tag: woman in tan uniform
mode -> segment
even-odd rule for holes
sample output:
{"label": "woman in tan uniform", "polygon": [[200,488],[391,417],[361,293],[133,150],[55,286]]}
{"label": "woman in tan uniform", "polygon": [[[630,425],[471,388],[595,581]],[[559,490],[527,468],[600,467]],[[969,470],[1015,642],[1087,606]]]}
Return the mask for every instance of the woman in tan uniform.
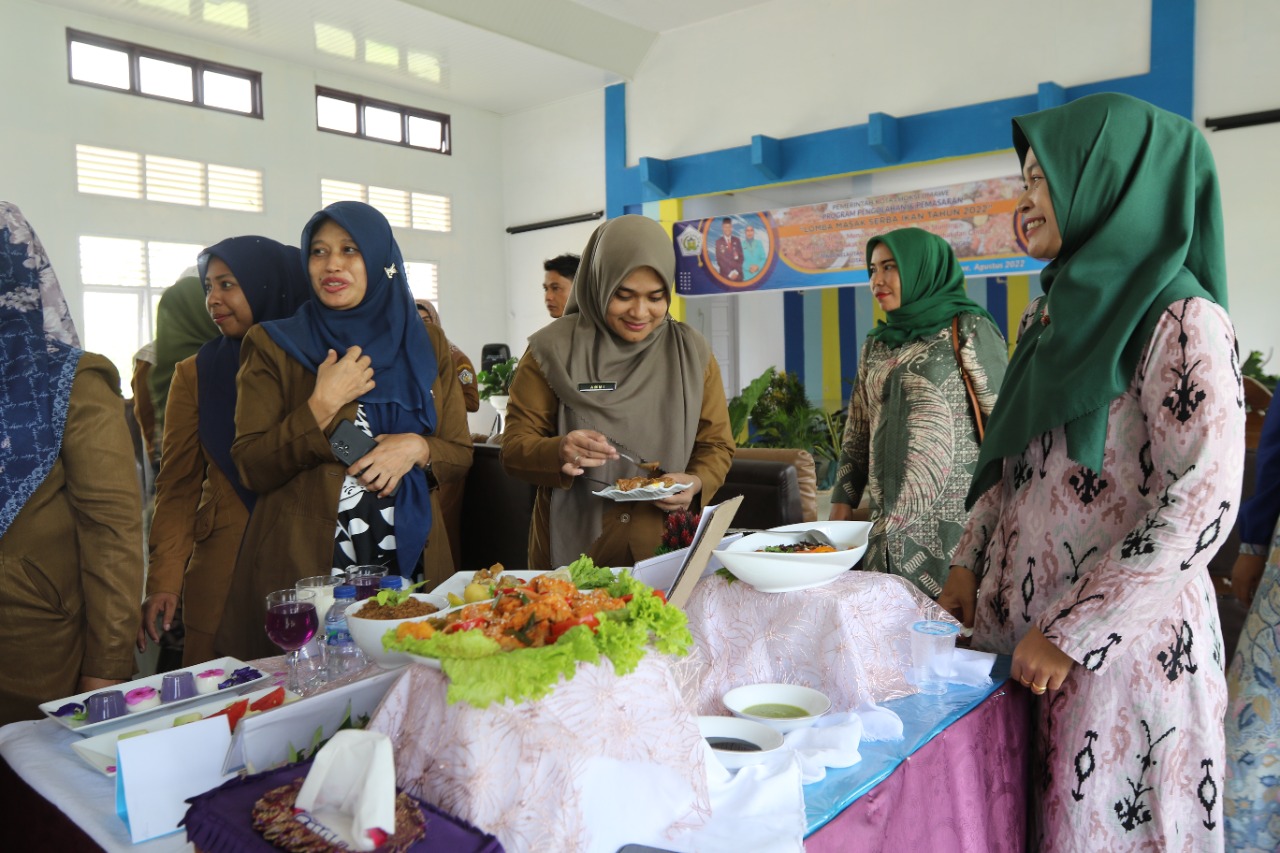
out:
{"label": "woman in tan uniform", "polygon": [[144,651],[147,637],[158,643],[157,617],[167,631],[182,593],[185,634],[183,666],[193,665],[216,657],[213,640],[220,621],[235,560],[256,495],[242,484],[229,453],[235,434],[236,374],[239,368],[241,341],[254,323],[290,317],[308,299],[310,291],[297,249],[262,236],[232,237],[204,250],[199,259],[199,274],[205,288],[208,312],[222,336],[204,345],[197,354],[178,363],[168,397],[164,437],[165,456],[156,483],[156,508],[150,533],[149,568],[137,644]]}
{"label": "woman in tan uniform", "polygon": [[[530,534],[529,569],[540,570],[568,563],[584,552],[602,565],[629,565],[653,555],[661,540],[667,511],[699,507],[709,502],[729,471],[734,447],[720,371],[707,342],[697,331],[668,316],[675,263],[671,239],[656,221],[632,214],[608,221],[596,230],[587,244],[565,314],[532,336],[512,383],[502,455],[508,473],[539,486]],[[602,485],[581,479],[584,475],[606,483],[640,474],[635,465],[620,458],[619,449],[658,462],[673,480],[691,487],[660,501],[616,503],[593,495]]]}
{"label": "woman in tan uniform", "polygon": [[81,351],[65,301],[39,240],[16,207],[0,201],[0,470],[0,694],[0,724],[41,717],[37,704],[124,681],[133,674],[133,623],[142,586],[141,507],[137,471],[116,369],[105,357]]}
{"label": "woman in tan uniform", "polygon": [[[416,312],[404,275],[401,254],[384,215],[360,202],[337,202],[315,215],[302,233],[313,297],[291,318],[255,326],[244,339],[232,456],[243,483],[259,495],[244,537],[216,645],[220,652],[244,658],[276,652],[263,632],[264,598],[272,590],[291,588],[300,578],[366,564],[382,564],[393,574],[412,575],[423,549],[426,579],[436,584],[454,572],[446,533],[432,521],[441,513],[434,483],[462,478],[471,463],[471,446],[461,390],[453,371],[446,338],[437,327],[426,327]],[[336,460],[328,438],[344,419],[376,441],[376,446],[349,466]]]}

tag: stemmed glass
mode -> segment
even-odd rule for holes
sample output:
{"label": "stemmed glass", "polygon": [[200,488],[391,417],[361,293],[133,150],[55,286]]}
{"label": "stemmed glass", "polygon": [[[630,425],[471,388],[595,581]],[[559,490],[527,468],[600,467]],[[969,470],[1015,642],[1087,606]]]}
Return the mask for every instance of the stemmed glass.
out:
{"label": "stemmed glass", "polygon": [[287,589],[273,592],[266,597],[266,609],[265,630],[270,640],[286,652],[287,681],[286,689],[299,694],[305,693],[310,684],[304,684],[298,672],[299,654],[298,650],[307,644],[315,634],[319,625],[319,619],[314,601],[315,593],[310,590]]}

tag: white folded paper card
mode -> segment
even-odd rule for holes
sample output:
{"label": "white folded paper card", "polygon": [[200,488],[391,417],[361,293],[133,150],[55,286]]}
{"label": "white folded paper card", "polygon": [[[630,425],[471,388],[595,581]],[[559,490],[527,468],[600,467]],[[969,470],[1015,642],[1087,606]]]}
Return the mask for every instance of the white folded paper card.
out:
{"label": "white folded paper card", "polygon": [[188,807],[186,800],[220,785],[236,775],[221,772],[231,738],[226,716],[205,719],[174,728],[120,741],[117,745],[116,811],[128,828],[132,842],[136,843],[177,831]]}

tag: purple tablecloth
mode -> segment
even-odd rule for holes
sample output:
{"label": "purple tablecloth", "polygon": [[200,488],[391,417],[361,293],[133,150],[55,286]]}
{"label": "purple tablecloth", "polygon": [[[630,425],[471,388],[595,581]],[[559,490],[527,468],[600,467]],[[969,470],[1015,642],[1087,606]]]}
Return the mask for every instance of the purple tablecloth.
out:
{"label": "purple tablecloth", "polygon": [[[256,832],[251,824],[253,804],[267,792],[305,776],[311,765],[309,761],[229,781],[220,787],[192,799],[185,821],[188,838],[200,853],[248,853],[255,850],[272,851],[277,850]],[[502,853],[503,849],[497,839],[427,804],[419,803],[427,820],[426,836],[410,849],[417,853]]]}
{"label": "purple tablecloth", "polygon": [[981,853],[1025,850],[1026,812],[1030,788],[1031,722],[1032,695],[1027,691],[1008,683],[911,755],[894,772],[804,841],[808,853],[895,853],[899,851],[947,851],[951,853]]}

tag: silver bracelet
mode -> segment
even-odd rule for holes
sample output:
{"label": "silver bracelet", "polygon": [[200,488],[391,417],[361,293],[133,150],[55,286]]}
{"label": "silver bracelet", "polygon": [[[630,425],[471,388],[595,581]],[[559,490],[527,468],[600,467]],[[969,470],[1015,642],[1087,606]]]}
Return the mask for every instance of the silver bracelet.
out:
{"label": "silver bracelet", "polygon": [[1258,556],[1267,556],[1269,550],[1267,545],[1244,543],[1239,544],[1239,553],[1243,555]]}

